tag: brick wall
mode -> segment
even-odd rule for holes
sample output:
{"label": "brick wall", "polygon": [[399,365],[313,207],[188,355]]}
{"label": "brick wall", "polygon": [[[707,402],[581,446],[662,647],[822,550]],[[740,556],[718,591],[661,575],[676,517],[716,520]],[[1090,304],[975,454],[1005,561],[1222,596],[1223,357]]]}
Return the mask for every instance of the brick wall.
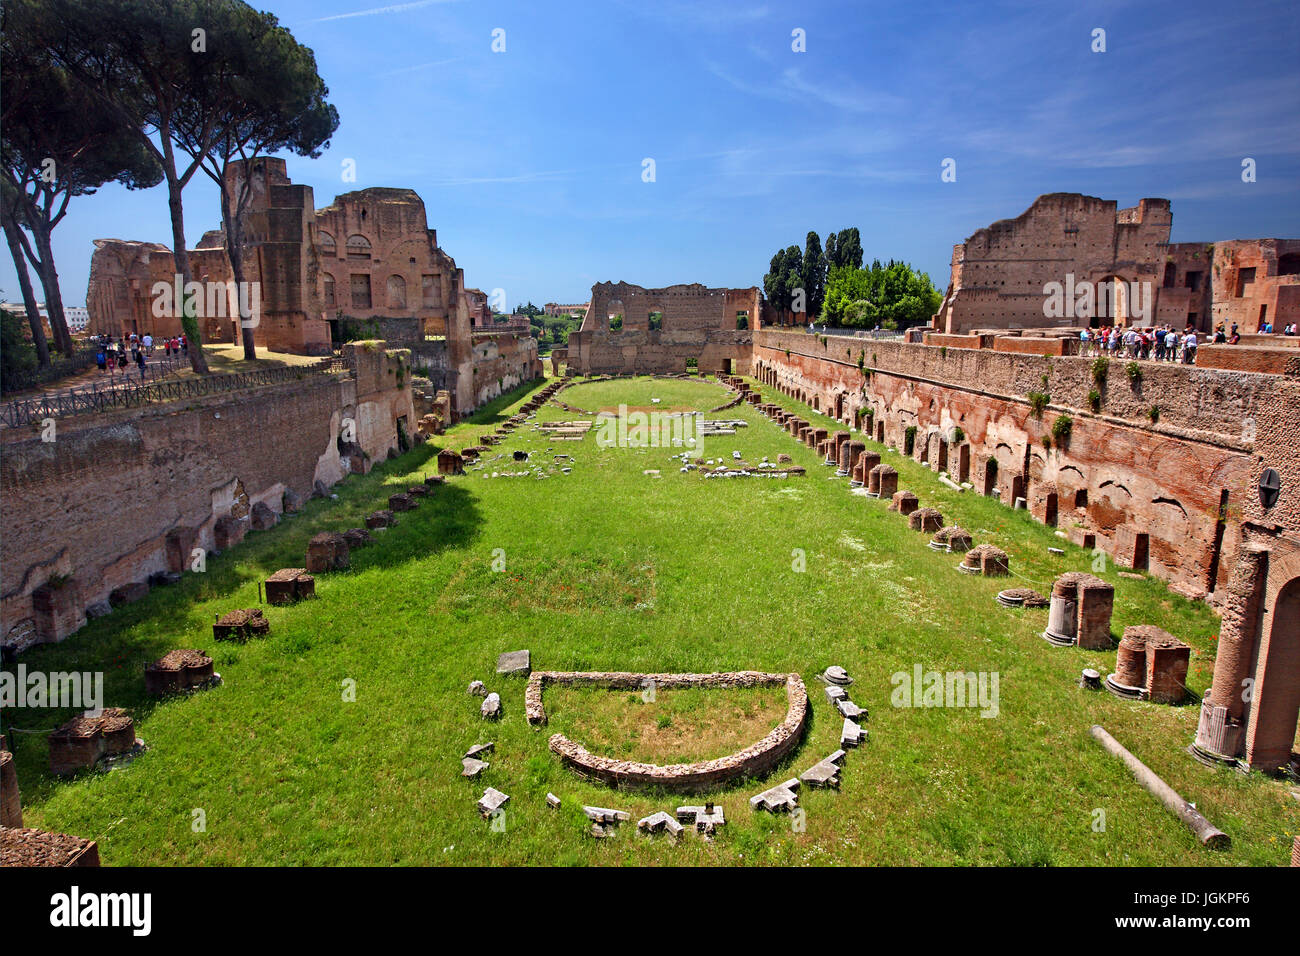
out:
{"label": "brick wall", "polygon": [[358,375],[309,375],[299,382],[143,409],[71,418],[58,422],[57,441],[46,443],[28,431],[4,430],[0,474],[0,536],[5,544],[5,559],[0,568],[0,640],[35,616],[31,593],[57,575],[69,579],[62,589],[77,596],[79,610],[41,639],[61,639],[84,621],[84,607],[106,599],[114,588],[146,580],[151,573],[177,569],[168,560],[166,535],[181,528],[194,533],[193,547],[215,548],[215,522],[230,515],[243,519],[258,501],[280,513],[286,490],[307,498],[317,480],[329,486],[348,474],[349,462],[340,456],[338,439],[345,418],[356,421],[356,441],[371,460],[381,460],[397,443],[397,418],[405,416],[409,435],[415,427],[408,356],[384,351],[380,342],[377,349],[350,357]]}
{"label": "brick wall", "polygon": [[[941,445],[945,467],[955,470],[957,461],[969,461],[968,478],[979,493],[997,487],[1006,503],[1022,495],[1040,521],[1056,512],[1056,524],[1081,543],[1085,534],[1125,564],[1145,545],[1151,571],[1175,583],[1185,593],[1200,596],[1225,584],[1243,520],[1267,520],[1292,533],[1300,529],[1300,456],[1295,454],[1300,426],[1300,381],[1287,377],[1144,363],[1141,382],[1129,382],[1122,362],[1111,362],[1101,412],[1092,413],[1086,396],[1095,387],[1089,358],[1025,355],[830,336],[763,330],[755,335],[754,375],[853,425],[868,408],[874,413],[873,431],[888,444],[903,450],[908,427],[916,427],[913,454],[939,468]],[[1283,500],[1264,516],[1255,490],[1261,470],[1269,465],[1283,471]],[[1045,449],[1042,443],[1057,415],[1070,414],[1074,426],[1068,448]],[[1029,391],[1047,392],[1051,402],[1040,420],[1031,413]],[[1221,532],[1218,526],[1221,496],[1227,492],[1229,518]],[[955,428],[963,430],[961,443],[949,444]],[[1159,406],[1158,422],[1149,419],[1151,405]]]}

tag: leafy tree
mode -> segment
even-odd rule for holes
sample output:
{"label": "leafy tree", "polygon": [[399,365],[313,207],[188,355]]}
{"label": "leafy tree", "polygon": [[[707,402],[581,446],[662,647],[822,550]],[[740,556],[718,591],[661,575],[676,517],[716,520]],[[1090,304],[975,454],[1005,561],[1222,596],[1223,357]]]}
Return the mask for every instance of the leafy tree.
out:
{"label": "leafy tree", "polygon": [[[183,191],[219,143],[239,141],[228,125],[245,121],[241,103],[254,95],[241,79],[256,41],[239,35],[253,24],[248,5],[237,0],[12,0],[38,11],[39,46],[47,49],[57,64],[95,97],[96,107],[135,132],[139,141],[162,168],[167,188],[175,268],[186,286],[193,280],[184,231]],[[181,321],[190,343],[189,358],[196,373],[208,372],[193,297],[185,296]],[[273,37],[267,51],[273,55],[284,39]],[[258,76],[276,75],[274,67]],[[274,100],[274,91],[265,91],[262,95]]]}
{"label": "leafy tree", "polygon": [[838,260],[837,265],[857,269],[862,268],[863,254],[858,227],[852,227],[839,231],[837,242],[837,250]]}
{"label": "leafy tree", "polygon": [[[244,258],[246,253],[245,214],[252,192],[252,178],[246,174],[256,158],[287,150],[297,155],[318,158],[339,125],[337,109],[326,101],[328,90],[318,73],[313,51],[299,44],[273,15],[256,11],[242,3],[231,3],[220,39],[225,66],[215,79],[219,87],[207,90],[205,102],[186,101],[175,115],[171,134],[179,147],[219,186],[225,246],[237,288],[245,288]],[[247,300],[242,294],[238,298],[245,360],[256,359],[254,327],[243,313]],[[235,164],[242,164],[245,175],[231,177]],[[234,190],[225,187],[234,178]]]}
{"label": "leafy tree", "polygon": [[807,314],[815,316],[820,315],[825,295],[825,287],[827,275],[827,268],[818,234],[811,230],[807,235],[801,270],[801,283],[806,293]]}
{"label": "leafy tree", "polygon": [[22,320],[17,314],[6,309],[0,309],[0,381],[8,383],[13,375],[30,370],[37,365],[35,352],[31,344],[27,342],[23,333]]}
{"label": "leafy tree", "polygon": [[943,299],[927,274],[914,270],[906,263],[892,261],[885,267],[876,260],[870,269],[853,268],[842,266],[831,269],[821,317],[831,324],[855,327],[873,327],[878,324],[884,329],[899,329],[927,322]]}
{"label": "leafy tree", "polygon": [[[15,244],[39,275],[55,346],[71,358],[74,347],[65,317],[50,233],[63,220],[71,197],[92,194],[106,182],[117,181],[132,189],[153,187],[162,179],[162,169],[137,140],[137,132],[115,115],[100,109],[97,96],[62,69],[40,40],[49,25],[44,18],[44,5],[28,0],[12,0],[4,5],[0,30],[0,84],[5,92],[0,107],[0,153],[6,238],[13,253]],[[32,328],[37,353],[45,353],[42,364],[49,362],[42,329]],[[21,285],[27,268],[15,258]]]}

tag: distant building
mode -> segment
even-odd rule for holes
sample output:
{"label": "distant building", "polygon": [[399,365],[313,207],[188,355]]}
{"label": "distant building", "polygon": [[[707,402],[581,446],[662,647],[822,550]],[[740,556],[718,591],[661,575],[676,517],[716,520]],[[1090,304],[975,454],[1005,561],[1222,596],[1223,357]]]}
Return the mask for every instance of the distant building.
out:
{"label": "distant building", "polygon": [[563,316],[567,315],[581,318],[585,315],[590,304],[589,302],[580,304],[568,304],[546,303],[544,306],[544,314],[551,316]]}

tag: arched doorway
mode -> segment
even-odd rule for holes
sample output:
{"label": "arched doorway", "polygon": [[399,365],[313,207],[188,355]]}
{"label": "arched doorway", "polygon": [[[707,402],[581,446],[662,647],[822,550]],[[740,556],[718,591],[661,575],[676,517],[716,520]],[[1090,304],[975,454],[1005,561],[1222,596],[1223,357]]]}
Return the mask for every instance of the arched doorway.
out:
{"label": "arched doorway", "polygon": [[1255,676],[1255,696],[1258,703],[1251,724],[1248,748],[1253,766],[1280,767],[1287,763],[1293,750],[1300,713],[1300,578],[1293,578],[1276,594],[1271,611],[1272,622],[1267,634],[1267,646],[1260,648],[1260,656]]}
{"label": "arched doorway", "polygon": [[1112,275],[1099,280],[1095,285],[1096,299],[1090,324],[1093,328],[1116,325],[1128,325],[1128,286],[1122,278]]}

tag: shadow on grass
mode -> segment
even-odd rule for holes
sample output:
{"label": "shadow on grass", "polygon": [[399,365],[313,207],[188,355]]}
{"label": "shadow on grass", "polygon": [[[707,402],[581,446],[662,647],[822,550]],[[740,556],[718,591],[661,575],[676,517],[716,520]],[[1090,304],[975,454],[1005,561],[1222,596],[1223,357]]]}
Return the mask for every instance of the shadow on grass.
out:
{"label": "shadow on grass", "polygon": [[[265,532],[251,532],[239,546],[207,559],[203,573],[186,573],[177,584],[153,589],[147,596],[87,625],[61,643],[34,646],[19,656],[28,673],[83,672],[103,673],[103,706],[125,707],[139,725],[163,702],[145,695],[143,673],[146,666],[176,647],[198,647],[217,657],[211,628],[216,616],[208,603],[226,600],[219,612],[268,604],[258,601],[254,586],[281,567],[302,567],[309,538],[320,531],[341,531],[364,526],[365,514],[387,507],[387,496],[396,489],[394,480],[403,476],[402,489],[420,481],[435,453],[426,444],[334,487],[338,498],[309,500],[300,512]],[[451,482],[433,488],[415,510],[399,515],[396,527],[373,535],[374,543],[356,552],[350,570],[316,576],[317,596],[327,596],[334,581],[371,568],[393,568],[450,548],[460,548],[476,538],[483,519],[472,494],[464,487]],[[7,707],[0,711],[0,728],[8,733],[25,801],[34,804],[44,800],[65,780],[49,776],[47,734],[83,709]],[[301,613],[315,602],[275,609],[277,614]],[[16,665],[6,665],[7,679],[16,678]],[[276,640],[275,629],[266,640]]]}

